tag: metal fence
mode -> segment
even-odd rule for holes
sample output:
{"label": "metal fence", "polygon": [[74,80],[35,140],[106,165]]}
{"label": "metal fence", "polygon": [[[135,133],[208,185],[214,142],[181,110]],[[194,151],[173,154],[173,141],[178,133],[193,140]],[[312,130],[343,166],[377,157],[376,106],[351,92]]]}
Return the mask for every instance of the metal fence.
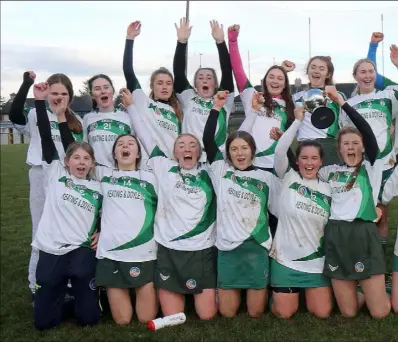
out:
{"label": "metal fence", "polygon": [[1,122],[0,125],[0,143],[1,145],[14,144],[29,144],[29,137],[25,136],[13,127],[12,123],[10,122]]}

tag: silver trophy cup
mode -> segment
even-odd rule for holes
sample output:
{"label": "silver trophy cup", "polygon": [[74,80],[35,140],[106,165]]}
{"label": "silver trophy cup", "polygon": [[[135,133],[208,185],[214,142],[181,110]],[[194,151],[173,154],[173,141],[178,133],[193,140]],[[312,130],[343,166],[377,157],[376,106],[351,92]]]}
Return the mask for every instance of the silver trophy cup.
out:
{"label": "silver trophy cup", "polygon": [[334,123],[335,119],[334,113],[332,109],[328,108],[327,105],[331,102],[323,90],[316,88],[312,88],[305,92],[303,96],[303,104],[304,108],[307,112],[311,113],[311,121],[314,126],[319,129],[325,129],[329,127]]}

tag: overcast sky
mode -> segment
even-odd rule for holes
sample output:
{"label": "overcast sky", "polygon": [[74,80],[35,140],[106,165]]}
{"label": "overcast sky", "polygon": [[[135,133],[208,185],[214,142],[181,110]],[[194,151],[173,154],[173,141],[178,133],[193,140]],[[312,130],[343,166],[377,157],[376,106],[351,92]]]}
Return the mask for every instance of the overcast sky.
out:
{"label": "overcast sky", "polygon": [[[8,98],[9,94],[18,90],[24,70],[35,70],[38,81],[43,81],[53,73],[62,72],[71,78],[77,94],[84,80],[97,73],[107,73],[113,80],[117,89],[125,86],[122,70],[122,60],[126,29],[129,23],[135,20],[142,21],[142,33],[136,40],[134,56],[134,66],[142,87],[148,92],[150,72],[163,65],[171,70],[176,40],[175,24],[185,13],[185,1],[166,2],[146,1],[81,1],[77,2],[59,1],[37,1],[21,2],[1,1],[1,95]],[[190,1],[190,17],[193,28],[189,43],[188,76],[190,81],[199,65],[202,53],[202,66],[214,67],[220,72],[217,51],[210,31],[209,20],[215,19],[224,24],[225,33],[228,25],[241,24],[239,44],[246,72],[249,73],[248,50],[250,54],[250,79],[253,84],[257,84],[274,61],[278,63],[287,58],[297,63],[297,71],[290,75],[290,82],[299,77],[306,81],[304,70],[309,57],[309,31],[308,18],[311,17],[311,55],[330,55],[335,66],[335,81],[340,82],[353,82],[351,74],[355,61],[366,56],[371,33],[375,31],[381,31],[381,16],[383,12],[385,41],[384,48],[384,72],[387,77],[398,80],[398,73],[389,60],[389,45],[398,43],[398,1],[336,1],[298,2],[282,1],[278,2],[218,1]],[[380,44],[377,56],[379,71],[382,72],[382,45]]]}

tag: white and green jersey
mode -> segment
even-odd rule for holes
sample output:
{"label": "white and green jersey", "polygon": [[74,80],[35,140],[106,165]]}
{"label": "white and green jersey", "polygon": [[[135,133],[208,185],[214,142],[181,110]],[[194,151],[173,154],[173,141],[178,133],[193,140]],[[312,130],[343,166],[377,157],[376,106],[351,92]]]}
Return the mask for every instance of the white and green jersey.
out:
{"label": "white and green jersey", "polygon": [[211,180],[205,166],[200,166],[190,170],[186,170],[180,167],[177,162],[170,160],[160,153],[157,147],[151,155],[148,164],[152,169],[157,179],[158,189],[158,204],[155,222],[155,240],[160,244],[166,247],[174,250],[189,251],[199,251],[213,246],[215,242],[216,199]]}
{"label": "white and green jersey", "polygon": [[83,118],[83,123],[84,141],[88,142],[92,147],[94,151],[96,163],[101,166],[105,166],[111,168],[115,168],[115,162],[112,156],[112,148],[118,136],[124,134],[133,134],[131,127],[130,119],[127,113],[119,110],[116,110],[111,112],[101,112],[93,111],[87,114]]}
{"label": "white and green jersey", "polygon": [[105,258],[118,261],[127,262],[142,262],[156,259],[157,255],[157,247],[154,237],[154,222],[157,204],[156,184],[156,180],[153,173],[141,170],[133,171],[124,171],[98,166],[96,168],[97,178],[100,180],[103,197],[104,195],[101,219],[101,231],[96,254],[99,259]]}
{"label": "white and green jersey", "polygon": [[394,167],[388,170],[383,172],[383,178],[380,190],[379,197],[379,201],[384,204],[387,205],[393,198],[398,196],[398,165],[397,163]]}
{"label": "white and green jersey", "polygon": [[275,98],[274,100],[274,108],[270,116],[268,117],[264,108],[258,112],[252,110],[252,99],[253,95],[256,91],[249,82],[247,82],[244,91],[240,95],[245,111],[245,119],[239,129],[247,132],[251,134],[255,140],[257,149],[255,159],[253,163],[256,166],[266,168],[273,168],[274,164],[274,154],[276,146],[278,142],[270,138],[269,134],[273,127],[277,127],[284,131],[287,129],[288,116],[286,110],[286,104],[284,100]]}
{"label": "white and green jersey", "polygon": [[[382,91],[374,91],[368,94],[359,94],[349,99],[347,103],[353,107],[370,125],[378,143],[379,151],[377,158],[383,160],[385,169],[391,168],[395,159],[393,148],[392,136],[390,131],[392,126],[392,120],[398,117],[398,86],[391,86]],[[342,110],[340,115],[341,127],[349,125],[354,126],[352,122],[344,111]]]}
{"label": "white and green jersey", "polygon": [[[42,156],[42,152],[41,139],[37,124],[37,118],[36,109],[32,108],[27,112],[25,113],[26,117],[26,125],[20,125],[14,124],[14,127],[19,131],[30,138],[30,141],[26,160],[27,164],[35,166],[41,166],[43,161]],[[59,160],[63,165],[64,160],[65,152],[62,143],[59,130],[57,116],[49,109],[47,109],[47,112],[51,127],[51,134],[58,154]],[[79,134],[72,133],[76,141],[82,141],[83,137],[83,133]],[[76,117],[80,122],[82,122],[81,118],[77,114]]]}
{"label": "white and green jersey", "polygon": [[[172,106],[166,103],[159,101],[155,101],[149,98],[143,91],[138,81],[133,92],[133,106],[128,107],[128,112],[134,129],[137,133],[138,137],[142,143],[147,154],[150,155],[150,154],[155,146],[159,146],[169,159],[173,159],[173,153],[174,143],[176,139],[181,132],[181,124]],[[150,139],[150,146],[144,142],[149,139],[143,135],[147,134],[138,128],[144,125],[145,127],[144,131],[149,133]]]}
{"label": "white and green jersey", "polygon": [[355,167],[349,167],[346,165],[333,165],[322,167],[319,171],[319,176],[323,181],[327,181],[331,188],[331,212],[330,219],[346,221],[350,222],[359,219],[366,221],[374,221],[377,219],[376,210],[377,201],[382,179],[382,162],[378,159],[373,166],[365,159],[362,163],[352,188],[347,191],[347,184],[351,182],[354,176]]}
{"label": "white and green jersey", "polygon": [[44,168],[47,180],[47,191],[44,208],[32,246],[47,253],[55,255],[62,255],[80,247],[90,247],[92,234],[96,231],[98,218],[102,203],[103,198],[99,181],[79,179],[71,175],[58,160],[54,160],[51,164],[42,163]]}
{"label": "white and green jersey", "polygon": [[[311,121],[311,116],[312,114],[306,111],[304,115],[303,123],[300,127],[297,134],[297,141],[308,140],[312,140],[322,138],[336,138],[339,127],[339,118],[340,108],[338,104],[334,102],[328,102],[327,107],[333,110],[335,116],[335,120],[333,124],[329,127],[325,129],[319,129],[314,126]],[[293,95],[293,100],[297,106],[303,106],[303,99],[304,93],[308,90],[304,90]],[[340,96],[344,99],[346,99],[345,93],[338,92]]]}
{"label": "white and green jersey", "polygon": [[310,180],[302,178],[295,170],[291,169],[285,175],[282,182],[280,195],[282,200],[279,211],[278,224],[270,253],[270,257],[274,258],[278,263],[295,270],[308,273],[323,273],[325,255],[324,250],[324,228],[329,218],[331,201],[330,192],[330,188],[328,184],[319,180]]}
{"label": "white and green jersey", "polygon": [[[214,98],[206,99],[201,98],[193,88],[189,87],[180,94],[176,95],[183,109],[182,133],[188,133],[192,134],[198,138],[203,148],[203,133],[210,111],[213,107],[214,103]],[[234,93],[230,93],[228,96],[225,104],[219,113],[218,121],[216,130],[215,141],[218,147],[222,152],[225,148],[225,142],[227,138],[227,130],[229,118],[231,112],[234,104]],[[201,160],[206,161],[206,154],[203,152]]]}
{"label": "white and green jersey", "polygon": [[[217,198],[217,234],[216,245],[219,250],[226,251],[233,250],[243,243],[247,239],[252,238],[265,248],[269,250],[272,242],[268,221],[268,209],[276,216],[278,216],[277,210],[280,187],[280,180],[270,172],[254,168],[252,170],[242,171],[238,170],[231,166],[223,160],[217,160],[208,166],[210,176],[212,180]],[[221,158],[220,152],[218,155]]]}

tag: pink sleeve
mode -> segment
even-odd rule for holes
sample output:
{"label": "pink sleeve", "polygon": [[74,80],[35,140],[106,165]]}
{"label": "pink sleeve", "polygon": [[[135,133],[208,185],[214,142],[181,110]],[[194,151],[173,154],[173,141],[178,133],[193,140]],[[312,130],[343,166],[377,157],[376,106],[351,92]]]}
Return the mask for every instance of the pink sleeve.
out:
{"label": "pink sleeve", "polygon": [[237,41],[237,32],[233,31],[228,32],[229,44],[229,50],[232,68],[239,92],[242,93],[245,88],[245,86],[248,81],[247,77],[244,71],[242,62]]}

